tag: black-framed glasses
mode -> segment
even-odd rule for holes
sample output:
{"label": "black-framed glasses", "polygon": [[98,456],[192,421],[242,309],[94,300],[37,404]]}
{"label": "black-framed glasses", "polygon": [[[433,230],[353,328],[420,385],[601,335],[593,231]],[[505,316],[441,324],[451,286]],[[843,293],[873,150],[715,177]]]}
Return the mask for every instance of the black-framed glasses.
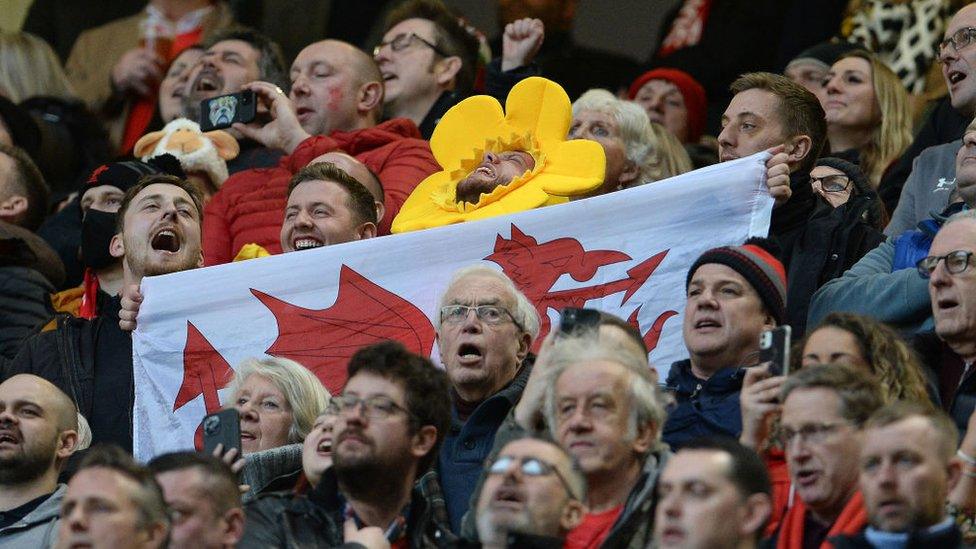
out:
{"label": "black-framed glasses", "polygon": [[457,305],[448,305],[441,307],[440,312],[441,323],[456,324],[463,322],[468,316],[470,311],[475,311],[477,318],[487,324],[494,325],[499,324],[509,318],[520,330],[524,329],[511,312],[503,307],[495,305],[479,305],[475,306]]}
{"label": "black-framed glasses", "polygon": [[955,52],[957,52],[973,43],[976,38],[976,28],[972,27],[965,27],[957,31],[950,36],[939,43],[939,53],[943,52],[951,43]]}
{"label": "black-framed glasses", "polygon": [[442,57],[451,57],[435,44],[423,38],[415,33],[409,33],[407,34],[400,34],[389,41],[381,42],[375,46],[373,51],[374,57],[377,56],[384,46],[389,46],[394,53],[401,51],[409,47],[412,42],[416,40],[432,49],[436,53]]}
{"label": "black-framed glasses", "polygon": [[839,428],[846,424],[842,423],[812,423],[801,426],[798,430],[787,427],[780,427],[774,434],[775,439],[781,448],[786,449],[798,435],[802,441],[812,444],[818,444],[824,442],[830,434],[834,433]]}
{"label": "black-framed glasses", "polygon": [[354,410],[358,411],[361,405],[365,410],[366,417],[373,419],[385,419],[399,412],[411,416],[410,411],[398,404],[388,397],[380,395],[377,395],[364,399],[354,395],[344,394],[332,397],[325,412],[333,415],[337,415],[349,412]]}
{"label": "black-framed glasses", "polygon": [[959,274],[966,271],[971,262],[974,253],[962,250],[956,250],[942,256],[928,256],[918,261],[916,265],[919,275],[924,278],[929,278],[937,267],[939,262],[944,260],[947,271],[951,274]]}
{"label": "black-framed glasses", "polygon": [[846,175],[836,174],[818,178],[810,176],[811,185],[818,186],[825,192],[838,193],[846,191],[850,187],[851,181]]}
{"label": "black-framed glasses", "polygon": [[511,469],[513,464],[518,463],[521,474],[528,477],[539,477],[554,474],[566,490],[569,496],[574,499],[579,499],[568,482],[555,466],[539,458],[533,457],[524,457],[518,458],[511,456],[500,456],[493,462],[486,461],[485,468],[488,474],[495,475],[502,475],[507,473]]}

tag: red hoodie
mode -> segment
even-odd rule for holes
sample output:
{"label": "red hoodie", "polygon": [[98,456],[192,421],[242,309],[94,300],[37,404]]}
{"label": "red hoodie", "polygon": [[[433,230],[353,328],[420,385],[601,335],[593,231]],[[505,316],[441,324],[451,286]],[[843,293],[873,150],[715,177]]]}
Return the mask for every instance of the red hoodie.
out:
{"label": "red hoodie", "polygon": [[427,141],[422,140],[418,129],[412,121],[398,117],[371,128],[346,132],[336,131],[326,136],[313,136],[302,142],[291,155],[282,157],[277,167],[245,170],[229,177],[205,208],[203,235],[204,262],[207,266],[230,262],[244,244],[257,243],[273,254],[281,253],[279,238],[286,202],[286,193],[291,177],[316,157],[331,151],[341,151],[355,157],[376,173],[384,187],[386,212],[378,227],[378,235],[389,234],[390,224],[404,202],[420,181],[440,169],[432,154]]}

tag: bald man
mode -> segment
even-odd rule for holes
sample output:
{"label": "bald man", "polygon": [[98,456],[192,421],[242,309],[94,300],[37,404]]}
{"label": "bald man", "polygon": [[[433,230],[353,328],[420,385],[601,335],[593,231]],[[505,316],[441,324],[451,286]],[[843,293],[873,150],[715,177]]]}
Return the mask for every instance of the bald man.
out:
{"label": "bald man", "polygon": [[66,487],[57,483],[60,469],[75,450],[79,440],[76,408],[72,400],[54,385],[38,376],[23,374],[12,377],[0,384],[0,547],[50,547],[56,538],[59,508]]}
{"label": "bald man", "polygon": [[378,235],[389,234],[390,223],[407,197],[421,180],[440,169],[414,123],[407,119],[397,118],[379,124],[383,101],[383,82],[373,60],[361,50],[341,41],[325,40],[308,46],[299,53],[291,67],[291,91],[287,96],[273,85],[256,81],[247,85],[269,109],[271,121],[265,124],[234,125],[241,134],[288,154],[276,168],[244,171],[233,175],[209,203],[205,212],[204,239],[205,265],[229,262],[246,243],[256,243],[273,253],[281,253],[279,240],[280,212],[285,209],[288,187],[292,176],[316,158],[328,152],[341,152],[356,158],[373,172],[382,183],[385,208],[378,226]]}

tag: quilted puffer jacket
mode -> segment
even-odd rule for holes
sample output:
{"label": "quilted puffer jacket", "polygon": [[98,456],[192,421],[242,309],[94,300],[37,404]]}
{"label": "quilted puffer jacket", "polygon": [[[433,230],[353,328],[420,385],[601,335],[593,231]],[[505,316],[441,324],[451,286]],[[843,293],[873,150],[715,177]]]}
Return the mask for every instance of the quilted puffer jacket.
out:
{"label": "quilted puffer jacket", "polygon": [[440,169],[426,141],[422,140],[415,124],[410,120],[399,118],[384,122],[375,127],[347,132],[337,131],[325,136],[314,136],[305,140],[289,155],[282,158],[276,167],[246,170],[231,176],[205,207],[203,233],[203,246],[205,265],[229,263],[245,243],[257,243],[272,253],[280,253],[279,233],[285,209],[287,188],[292,176],[316,157],[331,151],[341,151],[358,158],[378,176],[384,188],[386,212],[378,227],[378,235],[388,234],[391,222],[408,196],[421,180]]}

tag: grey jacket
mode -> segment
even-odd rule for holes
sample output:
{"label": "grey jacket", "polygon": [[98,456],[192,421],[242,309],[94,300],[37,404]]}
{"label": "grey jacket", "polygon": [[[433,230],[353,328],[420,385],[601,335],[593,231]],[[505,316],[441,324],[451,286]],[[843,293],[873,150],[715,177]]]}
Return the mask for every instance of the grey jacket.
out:
{"label": "grey jacket", "polygon": [[921,278],[915,269],[903,269],[891,273],[895,249],[893,241],[889,239],[867,254],[839,278],[831,279],[813,295],[809,309],[807,327],[815,327],[829,313],[837,311],[849,312],[871,316],[903,332],[916,332],[932,329],[931,308],[926,279]]}
{"label": "grey jacket", "polygon": [[914,160],[912,171],[903,188],[898,204],[884,233],[890,238],[899,235],[905,231],[915,228],[918,223],[944,210],[948,204],[950,195],[955,187],[955,157],[963,143],[960,139],[952,142],[927,148]]}
{"label": "grey jacket", "polygon": [[53,546],[57,539],[59,520],[60,503],[66,490],[66,484],[59,484],[56,490],[34,510],[17,522],[0,530],[0,548],[44,548]]}

